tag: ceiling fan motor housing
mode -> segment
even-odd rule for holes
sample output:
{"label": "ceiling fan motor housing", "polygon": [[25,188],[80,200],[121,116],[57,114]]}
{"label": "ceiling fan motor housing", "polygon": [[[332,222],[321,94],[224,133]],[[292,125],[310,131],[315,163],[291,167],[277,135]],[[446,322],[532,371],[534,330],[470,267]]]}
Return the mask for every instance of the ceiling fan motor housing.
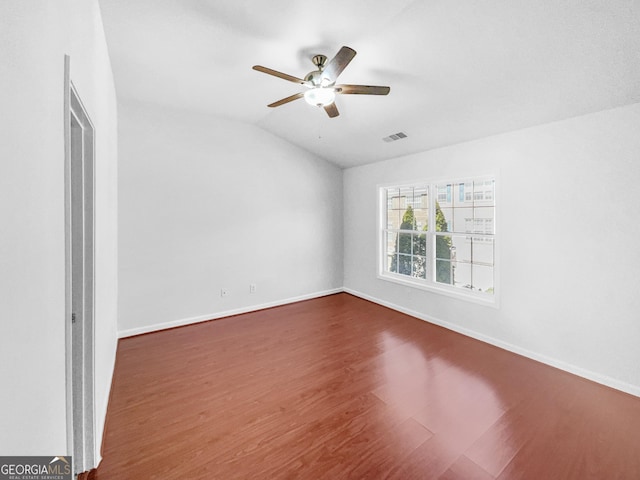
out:
{"label": "ceiling fan motor housing", "polygon": [[313,71],[306,75],[304,79],[305,81],[310,83],[314,86],[325,86],[323,85],[322,84],[322,71],[320,70],[316,70],[318,71]]}
{"label": "ceiling fan motor housing", "polygon": [[328,82],[326,78],[322,78],[322,74],[325,65],[327,61],[327,56],[319,54],[313,57],[312,61],[319,70],[311,72],[304,78],[305,81],[310,82],[313,86],[318,87],[322,86],[323,87],[330,85],[333,82]]}
{"label": "ceiling fan motor housing", "polygon": [[313,64],[320,70],[323,70],[325,63],[326,65],[327,58],[325,55],[317,54],[319,55],[315,55],[312,59]]}

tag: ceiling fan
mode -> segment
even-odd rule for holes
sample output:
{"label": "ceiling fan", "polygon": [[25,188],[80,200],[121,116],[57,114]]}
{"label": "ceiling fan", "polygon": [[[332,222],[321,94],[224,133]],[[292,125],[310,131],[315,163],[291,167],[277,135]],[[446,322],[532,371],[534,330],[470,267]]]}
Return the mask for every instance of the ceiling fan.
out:
{"label": "ceiling fan", "polygon": [[389,86],[375,86],[340,84],[335,83],[338,77],[356,55],[356,51],[344,45],[328,63],[325,55],[315,55],[311,60],[318,69],[306,75],[304,79],[293,76],[265,67],[258,65],[253,66],[253,69],[288,81],[306,86],[308,89],[272,103],[267,107],[277,107],[303,97],[309,104],[324,108],[330,118],[339,116],[339,112],[334,102],[336,94],[353,94],[386,95],[391,91]]}

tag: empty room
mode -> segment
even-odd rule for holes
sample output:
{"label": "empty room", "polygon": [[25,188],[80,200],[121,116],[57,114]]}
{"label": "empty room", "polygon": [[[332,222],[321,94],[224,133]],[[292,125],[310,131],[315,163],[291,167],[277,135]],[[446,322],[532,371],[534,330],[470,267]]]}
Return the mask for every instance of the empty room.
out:
{"label": "empty room", "polygon": [[255,0],[8,0],[0,2],[0,84],[3,109],[0,148],[0,338],[0,479],[443,479],[639,479],[640,475],[640,248],[640,48],[640,0],[355,1]]}

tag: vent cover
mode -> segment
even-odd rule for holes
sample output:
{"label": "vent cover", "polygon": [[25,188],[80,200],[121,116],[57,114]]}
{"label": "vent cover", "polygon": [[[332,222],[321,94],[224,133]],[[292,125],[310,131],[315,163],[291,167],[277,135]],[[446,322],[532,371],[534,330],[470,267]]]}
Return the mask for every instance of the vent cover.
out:
{"label": "vent cover", "polygon": [[383,141],[388,142],[396,141],[402,139],[407,138],[406,134],[402,132],[399,132],[383,138]]}

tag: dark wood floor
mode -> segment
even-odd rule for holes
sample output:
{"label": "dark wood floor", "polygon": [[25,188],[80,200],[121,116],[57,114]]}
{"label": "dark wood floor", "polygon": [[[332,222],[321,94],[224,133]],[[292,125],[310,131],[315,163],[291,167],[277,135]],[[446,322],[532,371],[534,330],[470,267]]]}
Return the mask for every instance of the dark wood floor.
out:
{"label": "dark wood floor", "polygon": [[267,310],[121,340],[119,344],[101,464],[96,475],[97,480],[148,479],[405,479],[640,479],[640,398],[616,391],[346,294],[340,294]]}

